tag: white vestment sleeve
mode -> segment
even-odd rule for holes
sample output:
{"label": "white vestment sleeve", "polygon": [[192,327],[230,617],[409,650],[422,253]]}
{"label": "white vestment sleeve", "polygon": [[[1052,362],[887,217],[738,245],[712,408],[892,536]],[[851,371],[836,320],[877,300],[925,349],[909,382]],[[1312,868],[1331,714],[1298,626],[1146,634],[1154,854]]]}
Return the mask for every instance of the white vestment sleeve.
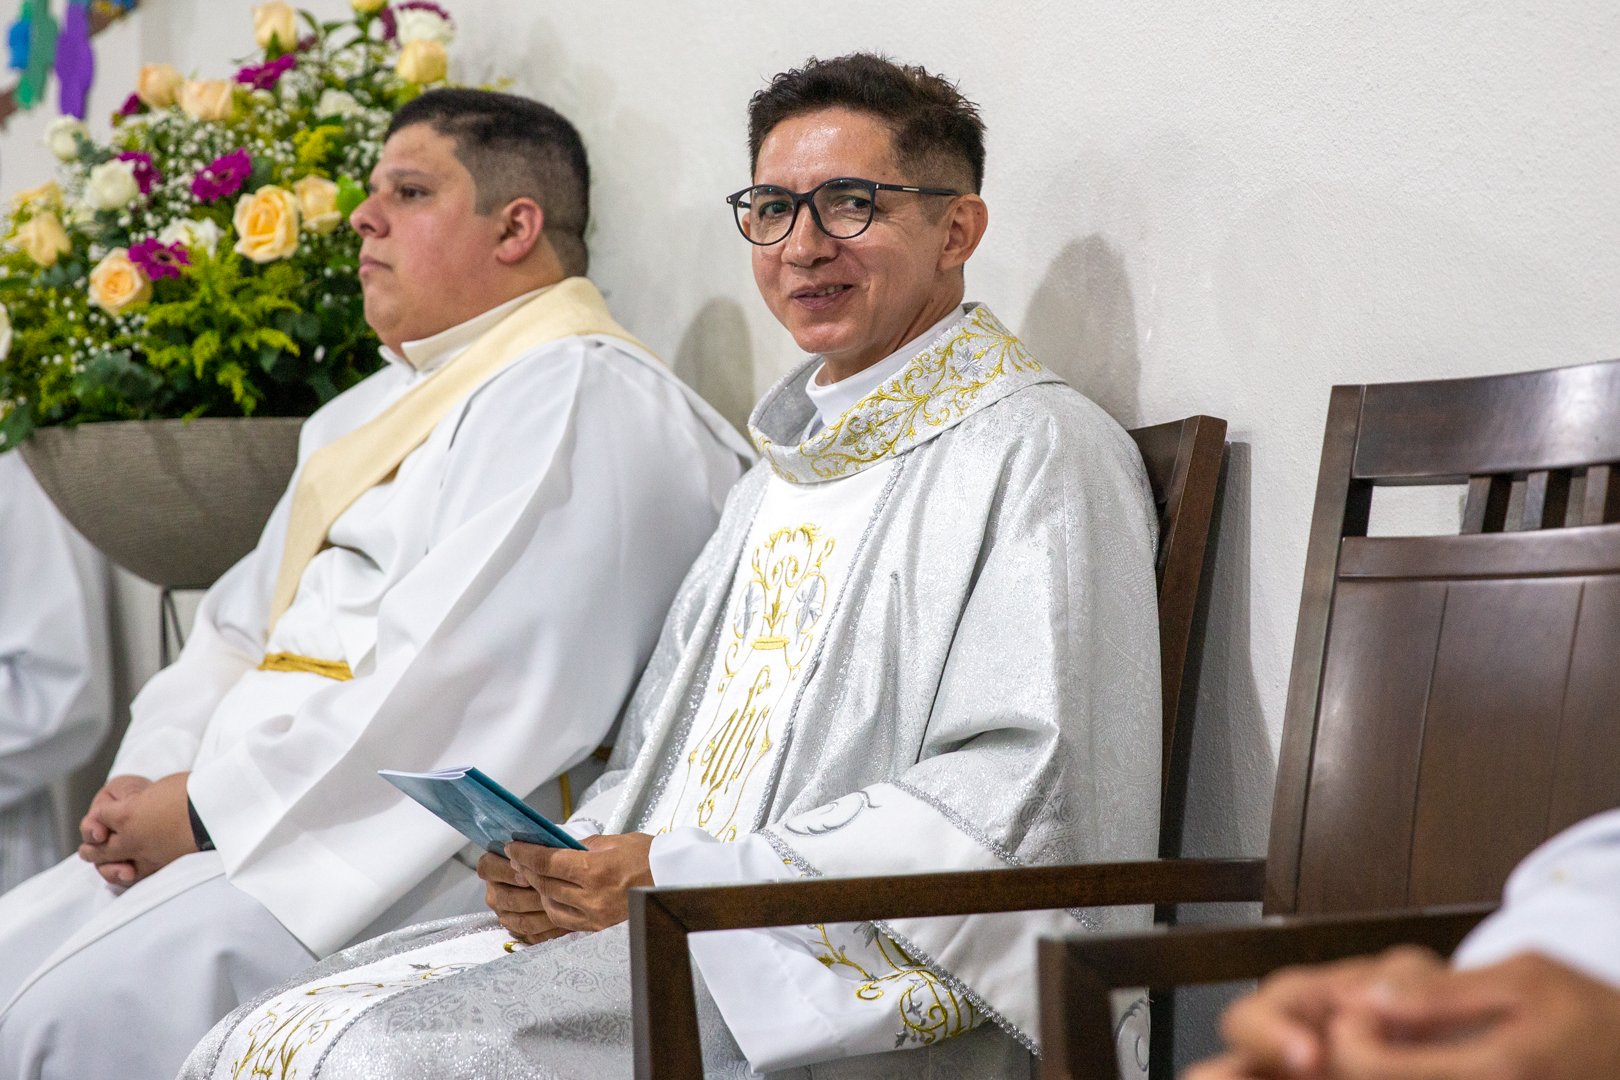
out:
{"label": "white vestment sleeve", "polygon": [[1489,966],[1524,952],[1536,952],[1620,989],[1620,809],[1595,816],[1563,832],[1537,849],[1515,871],[1507,884],[1504,907],[1474,931],[1457,950],[1453,962],[1464,969]]}
{"label": "white vestment sleeve", "polygon": [[[693,958],[728,1027],[754,1070],[761,1073],[842,1058],[894,1050],[906,1037],[906,1010],[958,1007],[935,999],[936,984],[891,942],[864,925],[798,926],[698,933],[689,938]],[[656,885],[742,884],[797,879],[800,875],[757,833],[723,844],[698,827],[682,827],[654,838],[648,858]],[[982,1017],[964,1018],[963,1031],[977,1025]]]}
{"label": "white vestment sleeve", "polygon": [[47,788],[92,755],[111,721],[105,593],[107,566],[61,516],[30,473],[18,452],[0,454],[0,811]]}
{"label": "white vestment sleeve", "polygon": [[[249,628],[256,613],[261,628],[268,608],[261,598],[258,549],[227,571],[209,590],[202,601],[180,656],[146,683],[131,705],[131,722],[110,771],[111,776],[131,774],[154,779],[191,769],[212,712],[239,678],[256,667],[262,657],[262,628],[256,636]],[[272,520],[278,523],[278,535],[285,535],[285,497]]]}

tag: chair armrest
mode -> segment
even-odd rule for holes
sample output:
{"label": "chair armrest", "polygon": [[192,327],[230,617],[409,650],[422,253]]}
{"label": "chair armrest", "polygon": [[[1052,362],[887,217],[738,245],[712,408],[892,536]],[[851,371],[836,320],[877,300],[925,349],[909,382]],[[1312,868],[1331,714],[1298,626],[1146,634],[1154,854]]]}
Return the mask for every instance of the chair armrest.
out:
{"label": "chair armrest", "polygon": [[1326,917],[1281,917],[1242,927],[1184,926],[1124,935],[1074,935],[1044,939],[1039,946],[1041,1046],[1040,1080],[1117,1076],[1109,991],[1137,986],[1163,991],[1175,986],[1258,978],[1288,965],[1317,963],[1376,952],[1400,944],[1424,945],[1447,955],[1495,905],[1472,905],[1415,911]]}
{"label": "chair armrest", "polygon": [[695,1002],[686,935],[699,931],[1087,907],[1260,900],[1264,889],[1264,859],[1162,860],[855,878],[821,878],[767,884],[637,889],[629,894],[636,1074],[639,1080],[668,1080],[702,1075]]}

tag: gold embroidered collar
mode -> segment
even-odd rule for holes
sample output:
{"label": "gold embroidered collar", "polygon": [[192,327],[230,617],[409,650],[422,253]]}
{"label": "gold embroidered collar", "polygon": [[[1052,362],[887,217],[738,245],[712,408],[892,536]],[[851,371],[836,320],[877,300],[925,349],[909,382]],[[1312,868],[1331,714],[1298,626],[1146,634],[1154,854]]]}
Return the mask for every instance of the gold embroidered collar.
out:
{"label": "gold embroidered collar", "polygon": [[983,305],[973,304],[954,322],[930,341],[897,373],[809,439],[800,439],[814,410],[803,388],[821,361],[814,357],[767,392],[750,419],[749,432],[756,446],[778,476],[792,483],[809,484],[846,477],[918,446],[1010,393],[1038,383],[1061,381],[1031,356],[1024,344]]}

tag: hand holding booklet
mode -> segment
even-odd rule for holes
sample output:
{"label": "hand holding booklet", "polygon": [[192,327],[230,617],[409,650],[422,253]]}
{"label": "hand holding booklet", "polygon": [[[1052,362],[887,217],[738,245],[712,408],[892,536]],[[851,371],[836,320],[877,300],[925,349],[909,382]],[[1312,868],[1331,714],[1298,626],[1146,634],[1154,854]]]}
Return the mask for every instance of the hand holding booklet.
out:
{"label": "hand holding booklet", "polygon": [[505,845],[513,841],[581,850],[586,848],[566,832],[475,767],[468,766],[417,774],[379,769],[379,775],[473,841],[492,853],[504,855]]}

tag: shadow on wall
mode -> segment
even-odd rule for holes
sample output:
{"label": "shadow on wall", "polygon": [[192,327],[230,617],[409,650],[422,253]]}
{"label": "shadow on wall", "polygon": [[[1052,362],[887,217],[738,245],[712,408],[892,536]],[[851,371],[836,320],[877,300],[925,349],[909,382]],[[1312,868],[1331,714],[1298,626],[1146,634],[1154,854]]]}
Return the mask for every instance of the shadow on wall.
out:
{"label": "shadow on wall", "polygon": [[1141,377],[1134,299],[1122,256],[1107,239],[1096,233],[1067,244],[1052,262],[1035,291],[1021,325],[1014,328],[1030,346],[1036,357],[1128,428],[1141,423],[1139,394]]}
{"label": "shadow on wall", "polygon": [[701,308],[683,335],[675,355],[674,372],[738,429],[746,433],[746,423],[754,402],[753,376],[754,362],[750,333],[743,309],[735,300],[715,297]]}
{"label": "shadow on wall", "polygon": [[[1188,857],[1233,857],[1265,854],[1276,759],[1261,709],[1250,647],[1253,504],[1251,445],[1230,443],[1224,492],[1214,525],[1214,576],[1194,708],[1191,756],[1181,854]],[[1236,988],[1219,986],[1177,991],[1175,1053],[1178,1068],[1218,1051],[1217,1024],[1220,1011],[1235,994]],[[1181,908],[1182,922],[1251,921],[1258,915],[1258,905],[1200,905]]]}

